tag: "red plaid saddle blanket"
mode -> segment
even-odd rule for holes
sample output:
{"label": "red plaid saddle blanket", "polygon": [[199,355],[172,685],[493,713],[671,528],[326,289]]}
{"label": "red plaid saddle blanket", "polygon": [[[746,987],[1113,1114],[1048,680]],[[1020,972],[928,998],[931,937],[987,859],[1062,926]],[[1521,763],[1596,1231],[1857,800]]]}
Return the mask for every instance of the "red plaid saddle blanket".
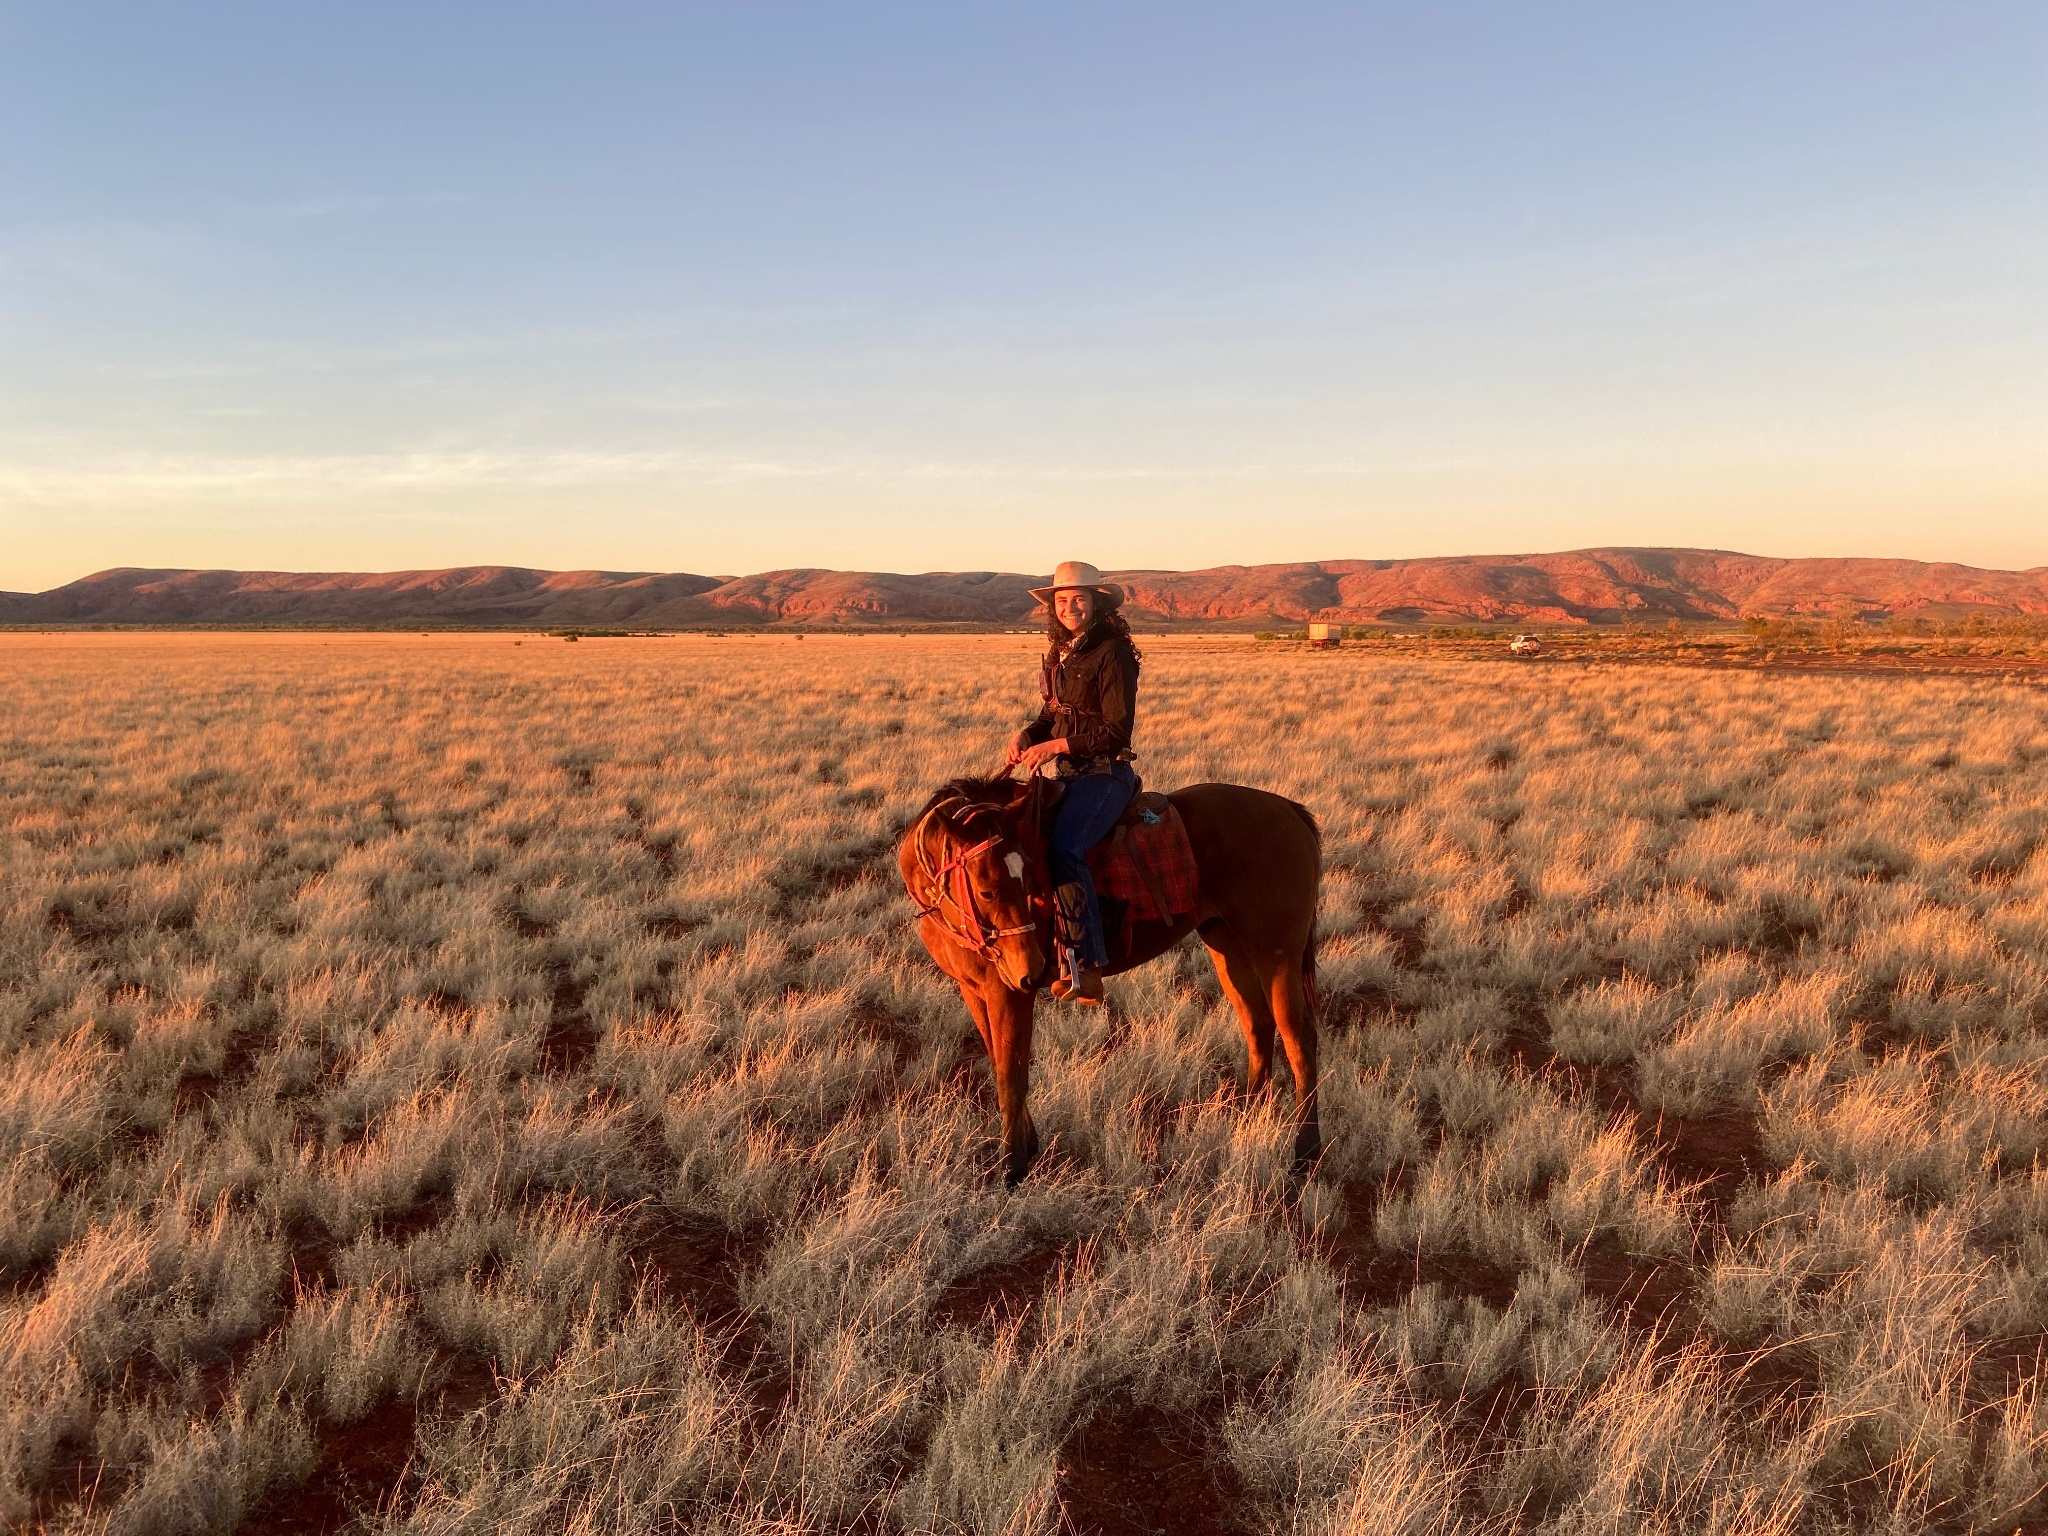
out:
{"label": "red plaid saddle blanket", "polygon": [[1089,852],[1089,864],[1100,896],[1126,904],[1125,924],[1143,921],[1167,922],[1197,908],[1199,874],[1184,824],[1176,808],[1163,794],[1147,793],[1138,796],[1111,834]]}

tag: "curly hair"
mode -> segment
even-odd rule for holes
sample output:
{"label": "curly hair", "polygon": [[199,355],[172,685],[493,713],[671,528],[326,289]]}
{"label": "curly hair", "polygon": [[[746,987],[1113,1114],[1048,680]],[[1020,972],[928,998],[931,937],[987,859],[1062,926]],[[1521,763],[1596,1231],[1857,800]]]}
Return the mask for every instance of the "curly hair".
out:
{"label": "curly hair", "polygon": [[[1134,662],[1142,669],[1142,652],[1136,647],[1127,621],[1119,609],[1098,607],[1088,627],[1089,632],[1101,631],[1109,638],[1121,637],[1130,647]],[[1048,609],[1048,636],[1052,646],[1056,649],[1069,643],[1075,636],[1059,619],[1056,613]]]}

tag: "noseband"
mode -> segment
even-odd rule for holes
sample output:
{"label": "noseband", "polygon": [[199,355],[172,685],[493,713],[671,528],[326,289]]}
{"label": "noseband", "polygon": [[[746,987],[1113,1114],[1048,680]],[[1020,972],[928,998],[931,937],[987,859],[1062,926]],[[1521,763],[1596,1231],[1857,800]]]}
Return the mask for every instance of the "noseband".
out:
{"label": "noseband", "polygon": [[[969,860],[999,845],[1004,839],[1001,831],[959,852],[934,867],[926,852],[926,828],[942,810],[962,802],[950,801],[943,807],[933,807],[918,823],[912,834],[912,845],[920,872],[933,895],[929,902],[915,892],[910,893],[921,917],[932,917],[953,942],[988,961],[1000,959],[999,939],[1034,932],[1038,925],[1031,921],[1008,927],[996,927],[988,923],[977,908],[964,866]],[[974,806],[972,813],[999,815],[993,807]]]}

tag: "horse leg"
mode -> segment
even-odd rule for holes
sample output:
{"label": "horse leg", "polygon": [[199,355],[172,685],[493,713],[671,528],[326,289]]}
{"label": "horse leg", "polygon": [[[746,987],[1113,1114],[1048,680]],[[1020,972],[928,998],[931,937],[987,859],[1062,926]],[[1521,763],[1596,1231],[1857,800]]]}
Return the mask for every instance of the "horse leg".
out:
{"label": "horse leg", "polygon": [[974,1026],[981,1040],[993,1068],[997,1057],[995,1044],[991,1034],[987,1010],[979,988],[963,984],[960,989]]}
{"label": "horse leg", "polygon": [[1033,994],[1014,991],[992,979],[983,987],[981,996],[1003,1128],[1006,1185],[1013,1188],[1025,1177],[1037,1155],[1041,1144],[1027,1105],[1035,998]]}
{"label": "horse leg", "polygon": [[1275,1018],[1266,998],[1267,984],[1235,934],[1222,921],[1211,921],[1197,931],[1209,953],[1224,991],[1236,1009],[1246,1041],[1248,1066],[1247,1092],[1255,1094],[1269,1090],[1275,1038]]}
{"label": "horse leg", "polygon": [[1304,1175],[1321,1150],[1319,1119],[1319,1072],[1317,1031],[1304,982],[1302,959],[1297,953],[1281,956],[1270,968],[1268,995],[1295,1082],[1298,1127],[1293,1156],[1295,1173]]}

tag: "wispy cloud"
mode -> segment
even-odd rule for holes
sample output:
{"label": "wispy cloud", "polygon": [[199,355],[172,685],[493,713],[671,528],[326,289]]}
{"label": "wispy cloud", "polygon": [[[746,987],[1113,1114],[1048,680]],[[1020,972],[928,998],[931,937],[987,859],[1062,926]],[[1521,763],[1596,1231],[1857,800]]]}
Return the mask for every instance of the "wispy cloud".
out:
{"label": "wispy cloud", "polygon": [[0,311],[26,301],[31,288],[55,282],[78,287],[130,295],[147,293],[159,286],[168,271],[206,259],[223,259],[226,253],[215,248],[207,233],[194,228],[154,224],[131,220],[109,220],[87,225],[48,225],[0,229],[0,283],[20,293],[0,296]]}
{"label": "wispy cloud", "polygon": [[425,208],[465,205],[478,201],[477,194],[455,191],[420,191],[400,193],[332,192],[284,200],[253,210],[259,216],[290,220],[332,218]]}
{"label": "wispy cloud", "polygon": [[516,452],[487,449],[356,455],[260,456],[124,455],[85,462],[0,462],[0,506],[128,506],[224,499],[307,500],[494,490],[725,484],[778,480],[1043,483],[1060,481],[1116,483],[1363,475],[1373,467],[1355,463],[1271,463],[1169,467],[1140,464],[1051,466],[1017,461],[915,461],[825,456],[803,461],[676,450]]}
{"label": "wispy cloud", "polygon": [[846,465],[804,465],[711,456],[685,451],[570,451],[518,452],[463,450],[356,455],[264,456],[124,455],[87,463],[0,463],[0,501],[28,504],[123,502],[140,499],[180,501],[202,496],[330,498],[337,494],[456,491],[517,486],[539,488],[685,480],[783,478],[846,473]]}

